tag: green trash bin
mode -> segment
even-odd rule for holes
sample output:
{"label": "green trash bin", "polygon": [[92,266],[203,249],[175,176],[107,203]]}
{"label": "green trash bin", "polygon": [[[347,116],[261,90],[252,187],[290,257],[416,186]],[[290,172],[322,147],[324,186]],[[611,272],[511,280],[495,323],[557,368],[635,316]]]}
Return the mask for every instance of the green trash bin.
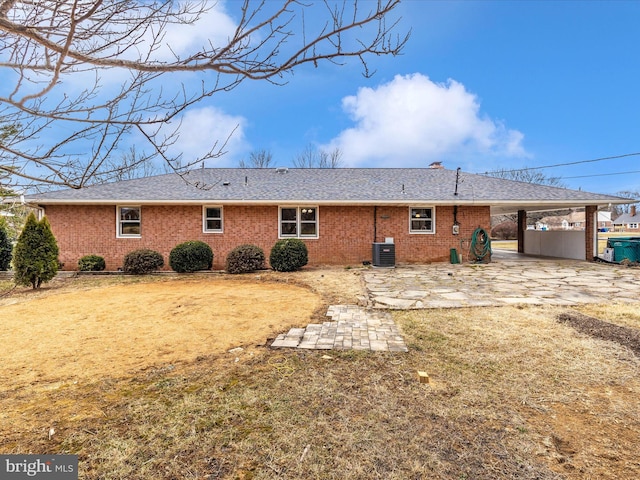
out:
{"label": "green trash bin", "polygon": [[640,241],[636,238],[631,238],[630,245],[625,253],[629,255],[630,261],[636,262],[640,262]]}
{"label": "green trash bin", "polygon": [[635,239],[627,238],[618,238],[613,241],[614,257],[614,261],[619,262],[626,260],[633,262],[638,262],[640,259],[640,241]]}

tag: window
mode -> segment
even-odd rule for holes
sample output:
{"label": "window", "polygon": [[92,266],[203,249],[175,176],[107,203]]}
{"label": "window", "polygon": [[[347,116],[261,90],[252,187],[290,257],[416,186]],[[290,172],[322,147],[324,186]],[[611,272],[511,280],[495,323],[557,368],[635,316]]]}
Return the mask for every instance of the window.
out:
{"label": "window", "polygon": [[435,233],[435,213],[433,207],[410,207],[410,233],[426,233],[431,234]]}
{"label": "window", "polygon": [[117,208],[117,237],[125,238],[132,237],[136,238],[141,236],[141,207],[137,206],[122,206]]}
{"label": "window", "polygon": [[223,230],[223,224],[222,207],[216,207],[205,206],[203,209],[203,232],[214,232],[221,233]]}
{"label": "window", "polygon": [[281,207],[279,223],[280,226],[279,237],[310,238],[318,238],[318,211],[317,207]]}
{"label": "window", "polygon": [[638,224],[636,223],[630,223],[628,226],[629,229],[638,229]]}

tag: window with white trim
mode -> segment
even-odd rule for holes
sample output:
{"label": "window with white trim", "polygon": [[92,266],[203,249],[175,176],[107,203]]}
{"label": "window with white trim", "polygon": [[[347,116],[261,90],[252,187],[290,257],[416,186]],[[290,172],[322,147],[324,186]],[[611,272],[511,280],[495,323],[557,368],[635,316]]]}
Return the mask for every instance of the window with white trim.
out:
{"label": "window with white trim", "polygon": [[122,238],[137,238],[141,237],[141,206],[119,206],[117,209],[117,237]]}
{"label": "window with white trim", "polygon": [[630,223],[628,226],[629,229],[638,229],[638,223]]}
{"label": "window with white trim", "polygon": [[206,233],[223,233],[223,210],[221,206],[203,206],[203,231]]}
{"label": "window with white trim", "polygon": [[304,206],[302,207],[280,207],[279,212],[279,238],[318,238],[318,208],[314,206],[310,207]]}
{"label": "window with white trim", "polygon": [[410,233],[429,234],[435,233],[435,211],[434,207],[410,207],[409,211],[410,219]]}

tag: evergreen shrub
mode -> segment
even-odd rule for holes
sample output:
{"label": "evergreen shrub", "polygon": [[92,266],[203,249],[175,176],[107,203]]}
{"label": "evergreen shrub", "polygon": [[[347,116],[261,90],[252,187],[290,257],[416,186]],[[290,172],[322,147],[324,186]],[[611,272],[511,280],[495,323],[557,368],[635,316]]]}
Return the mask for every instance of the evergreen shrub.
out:
{"label": "evergreen shrub", "polygon": [[148,274],[161,268],[164,264],[164,260],[161,254],[156,251],[148,249],[139,249],[127,253],[124,258],[123,268],[123,272],[137,275]]}
{"label": "evergreen shrub", "polygon": [[35,289],[40,288],[41,284],[49,281],[57,274],[60,264],[58,259],[59,251],[57,242],[51,230],[50,225],[46,217],[39,222],[32,212],[27,218],[25,225],[16,243],[13,256],[14,280],[17,285],[31,286]]}
{"label": "evergreen shrub", "polygon": [[200,241],[187,241],[174,247],[169,256],[169,264],[172,269],[178,273],[193,272],[203,270],[209,270],[212,268],[214,255],[210,246],[204,242]]}
{"label": "evergreen shrub", "polygon": [[271,251],[269,261],[272,268],[277,271],[284,272],[289,272],[298,270],[308,263],[308,253],[306,245],[302,240],[290,238],[292,239],[284,239],[277,241]]}
{"label": "evergreen shrub", "polygon": [[265,256],[264,252],[261,248],[254,245],[245,244],[237,247],[232,250],[227,257],[226,262],[226,272],[233,274],[248,273],[263,269],[265,268]]}
{"label": "evergreen shrub", "polygon": [[4,219],[0,217],[0,271],[7,271],[11,265],[12,253],[13,247],[9,235],[8,228]]}
{"label": "evergreen shrub", "polygon": [[104,258],[100,256],[96,255],[86,255],[79,259],[78,263],[78,267],[80,271],[102,271],[106,268],[106,264]]}

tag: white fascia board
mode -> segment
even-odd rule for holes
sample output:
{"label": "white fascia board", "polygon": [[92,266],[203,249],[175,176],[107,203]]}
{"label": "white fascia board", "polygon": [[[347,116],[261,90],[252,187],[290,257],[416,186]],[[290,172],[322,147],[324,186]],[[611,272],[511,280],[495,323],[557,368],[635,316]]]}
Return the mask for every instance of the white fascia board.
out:
{"label": "white fascia board", "polygon": [[42,205],[123,205],[127,204],[146,205],[200,205],[213,203],[227,205],[297,205],[309,203],[325,206],[402,206],[420,204],[426,204],[438,206],[471,206],[518,207],[522,209],[533,208],[566,208],[589,205],[603,205],[614,204],[618,205],[634,203],[635,199],[621,199],[612,197],[601,199],[544,200],[501,200],[479,199],[472,200],[452,199],[440,200],[416,198],[410,198],[399,200],[327,200],[310,199],[280,200],[276,199],[260,200],[252,200],[209,198],[182,200],[165,199],[147,200],[128,198],[91,200],[65,199],[39,199],[27,200],[26,204],[35,206]]}

